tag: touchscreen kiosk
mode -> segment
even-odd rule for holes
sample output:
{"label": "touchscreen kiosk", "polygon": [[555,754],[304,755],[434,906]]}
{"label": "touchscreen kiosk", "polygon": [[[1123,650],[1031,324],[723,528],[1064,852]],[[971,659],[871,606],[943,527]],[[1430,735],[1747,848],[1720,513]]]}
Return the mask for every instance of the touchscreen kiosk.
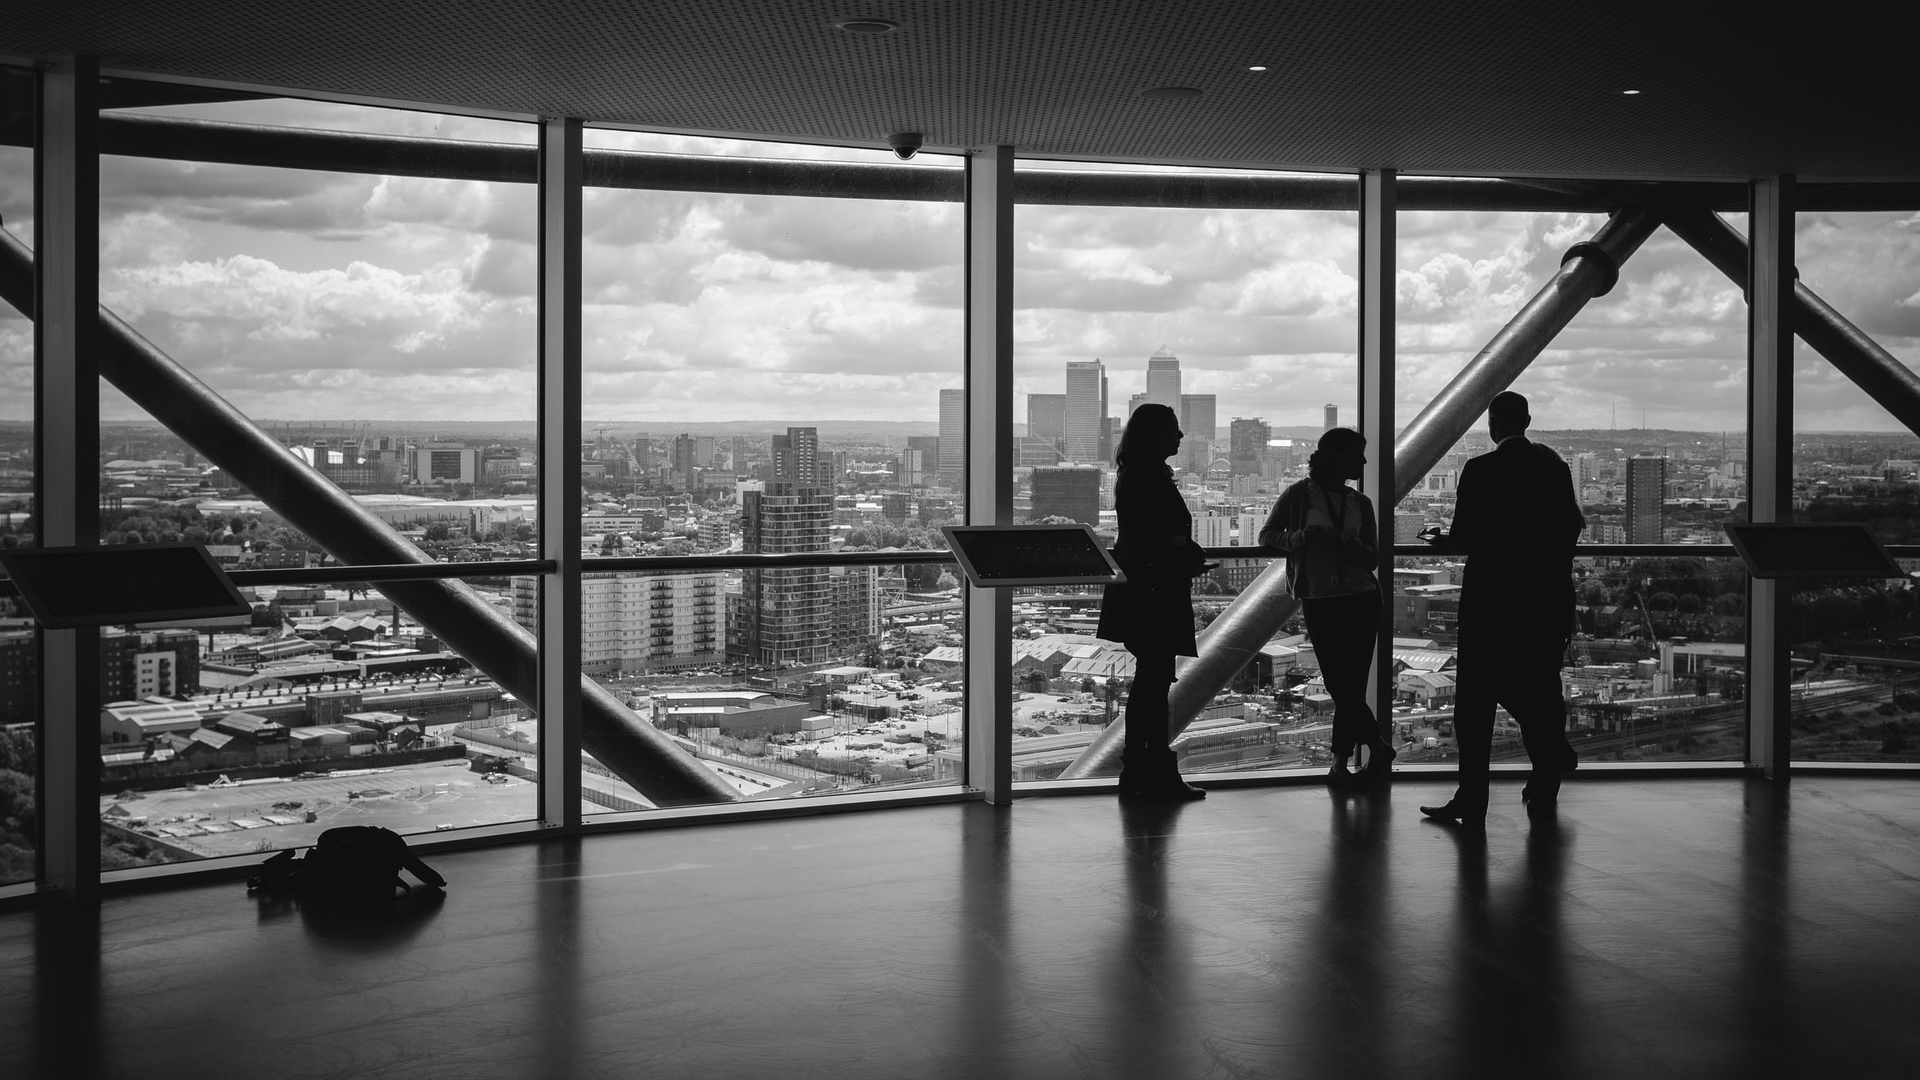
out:
{"label": "touchscreen kiosk", "polygon": [[0,561],[32,615],[49,629],[84,627],[129,623],[248,615],[252,609],[201,544],[181,543],[73,548],[16,549],[0,552]]}
{"label": "touchscreen kiosk", "polygon": [[1065,525],[947,526],[941,528],[964,573],[974,586],[995,588],[1040,585],[1092,585],[1124,582],[1125,578],[1107,550],[1086,524]]}
{"label": "touchscreen kiosk", "polygon": [[1767,579],[1794,578],[1906,578],[1907,574],[1863,524],[1729,523],[1724,527],[1752,577]]}

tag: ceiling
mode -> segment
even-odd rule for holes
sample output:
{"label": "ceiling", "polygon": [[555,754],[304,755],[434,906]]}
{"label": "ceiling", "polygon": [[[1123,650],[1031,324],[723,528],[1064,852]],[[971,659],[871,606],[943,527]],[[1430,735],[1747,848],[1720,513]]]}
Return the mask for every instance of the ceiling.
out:
{"label": "ceiling", "polygon": [[[71,53],[97,54],[104,70],[494,113],[567,116],[648,128],[880,147],[894,131],[922,131],[931,150],[1010,144],[1025,156],[1318,169],[1393,168],[1412,173],[1620,178],[1741,178],[1788,171],[1808,180],[1920,180],[1920,133],[1904,52],[1913,39],[1895,4],[1819,4],[1788,19],[1759,6],[1621,0],[1601,6],[1486,0],[1447,2],[1168,0],[462,0],[458,3],[409,0],[13,0],[0,31],[0,57],[33,62]],[[853,34],[834,25],[851,16],[895,22],[888,34]],[[1192,87],[1199,96],[1169,101],[1139,96],[1151,87]]]}

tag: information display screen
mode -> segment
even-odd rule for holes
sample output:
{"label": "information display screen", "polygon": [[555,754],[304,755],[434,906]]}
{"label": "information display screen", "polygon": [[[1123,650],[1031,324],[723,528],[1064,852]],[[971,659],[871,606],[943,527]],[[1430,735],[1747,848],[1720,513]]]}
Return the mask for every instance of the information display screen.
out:
{"label": "information display screen", "polygon": [[43,626],[54,629],[250,614],[251,608],[201,544],[186,543],[75,548],[16,549],[0,552],[0,561],[30,611]]}
{"label": "information display screen", "polygon": [[964,573],[974,585],[984,587],[1010,587],[1047,584],[1082,585],[1124,582],[1125,578],[1105,548],[1087,525],[946,526],[942,530]]}
{"label": "information display screen", "polygon": [[1754,578],[1809,578],[1852,577],[1886,579],[1908,576],[1867,528],[1861,524],[1729,523],[1724,528]]}

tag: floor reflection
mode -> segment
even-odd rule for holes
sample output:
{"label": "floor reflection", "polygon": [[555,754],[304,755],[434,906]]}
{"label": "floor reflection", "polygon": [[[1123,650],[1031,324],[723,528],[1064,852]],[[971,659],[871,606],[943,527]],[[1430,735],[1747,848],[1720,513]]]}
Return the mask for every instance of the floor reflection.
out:
{"label": "floor reflection", "polygon": [[1447,826],[1458,848],[1457,893],[1453,983],[1447,992],[1459,1044],[1448,1074],[1478,1079],[1487,1075],[1488,1061],[1503,1062],[1504,1075],[1516,1077],[1560,1077],[1573,1070],[1565,1028],[1575,1004],[1570,1000],[1561,918],[1566,874],[1574,832],[1550,809],[1532,814],[1522,862],[1497,883],[1491,881],[1486,830]]}

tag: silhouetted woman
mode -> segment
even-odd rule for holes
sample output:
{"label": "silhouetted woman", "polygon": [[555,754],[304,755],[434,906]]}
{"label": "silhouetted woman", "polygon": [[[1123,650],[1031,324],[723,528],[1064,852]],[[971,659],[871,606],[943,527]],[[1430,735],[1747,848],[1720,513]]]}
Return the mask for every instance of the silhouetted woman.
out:
{"label": "silhouetted woman", "polygon": [[1125,705],[1125,746],[1119,791],[1124,796],[1182,799],[1201,799],[1206,792],[1182,780],[1170,742],[1168,694],[1174,679],[1175,657],[1197,655],[1190,581],[1207,568],[1202,551],[1191,538],[1191,516],[1166,463],[1179,449],[1182,433],[1173,410],[1162,404],[1145,404],[1136,409],[1127,423],[1116,456],[1118,468],[1114,495],[1119,535],[1114,553],[1128,582],[1106,588],[1097,634],[1102,638],[1121,642],[1136,660],[1135,677]]}
{"label": "silhouetted woman", "polygon": [[[1369,499],[1345,483],[1362,475],[1366,438],[1353,429],[1335,428],[1324,432],[1309,462],[1308,476],[1283,492],[1260,533],[1261,546],[1287,554],[1286,574],[1294,596],[1299,597],[1307,628],[1328,694],[1334,700],[1332,784],[1386,780],[1395,751],[1383,738],[1367,699],[1367,684],[1377,638],[1380,597],[1375,575],[1378,559],[1376,517]],[[1366,765],[1357,778],[1347,762],[1359,744],[1369,747]]]}

